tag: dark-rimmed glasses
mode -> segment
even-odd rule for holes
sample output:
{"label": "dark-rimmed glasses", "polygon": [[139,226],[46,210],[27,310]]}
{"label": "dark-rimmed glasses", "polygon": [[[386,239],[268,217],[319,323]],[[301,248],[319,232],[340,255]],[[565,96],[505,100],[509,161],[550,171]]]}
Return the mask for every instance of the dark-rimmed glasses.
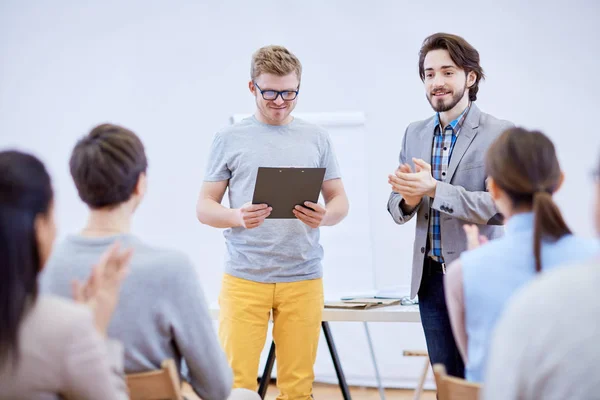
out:
{"label": "dark-rimmed glasses", "polygon": [[270,90],[263,90],[253,81],[254,86],[259,90],[264,100],[275,101],[280,95],[283,101],[291,101],[295,100],[299,92],[299,88],[295,90],[286,90],[282,91]]}

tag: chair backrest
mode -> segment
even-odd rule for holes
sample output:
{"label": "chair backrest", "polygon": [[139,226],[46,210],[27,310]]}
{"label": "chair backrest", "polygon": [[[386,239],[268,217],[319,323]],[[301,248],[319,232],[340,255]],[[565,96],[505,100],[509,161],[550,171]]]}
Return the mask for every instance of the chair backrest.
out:
{"label": "chair backrest", "polygon": [[438,400],[479,400],[479,393],[481,389],[481,385],[477,384],[461,379],[447,375],[445,367],[443,364],[435,364],[433,367],[437,388]]}
{"label": "chair backrest", "polygon": [[161,363],[161,369],[142,373],[128,374],[126,377],[129,394],[131,400],[183,400],[180,381],[177,369],[175,363],[172,359],[167,359]]}

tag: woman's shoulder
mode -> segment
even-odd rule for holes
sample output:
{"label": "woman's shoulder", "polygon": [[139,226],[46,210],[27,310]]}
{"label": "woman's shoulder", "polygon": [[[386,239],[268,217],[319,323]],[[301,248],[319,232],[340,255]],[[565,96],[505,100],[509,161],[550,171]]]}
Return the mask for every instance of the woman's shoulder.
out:
{"label": "woman's shoulder", "polygon": [[463,266],[473,264],[480,265],[481,260],[485,260],[490,261],[491,259],[512,257],[519,246],[532,247],[531,243],[520,235],[515,235],[511,236],[503,236],[490,241],[473,250],[464,251],[460,256]]}
{"label": "woman's shoulder", "polygon": [[52,311],[55,313],[59,312],[67,316],[79,317],[92,314],[89,307],[75,302],[75,301],[62,297],[48,294],[44,294],[39,296],[35,304],[34,309],[36,311],[41,311],[48,312]]}
{"label": "woman's shoulder", "polygon": [[562,237],[559,243],[563,243],[568,246],[573,246],[578,248],[582,250],[586,250],[594,252],[600,251],[600,240],[597,238],[586,237],[572,234],[567,234]]}
{"label": "woman's shoulder", "polygon": [[60,337],[69,337],[75,329],[79,330],[83,327],[89,327],[93,322],[93,317],[91,311],[87,306],[76,303],[71,300],[51,295],[42,295],[37,298],[35,303],[28,313],[23,322],[25,331],[36,335],[52,337],[57,340]]}

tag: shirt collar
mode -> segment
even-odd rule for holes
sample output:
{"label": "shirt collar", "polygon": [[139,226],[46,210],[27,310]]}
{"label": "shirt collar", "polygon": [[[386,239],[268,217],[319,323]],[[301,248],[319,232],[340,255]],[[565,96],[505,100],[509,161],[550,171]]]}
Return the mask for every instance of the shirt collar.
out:
{"label": "shirt collar", "polygon": [[506,234],[513,234],[525,231],[532,230],[534,225],[534,212],[525,212],[512,215],[506,224]]}
{"label": "shirt collar", "polygon": [[[469,103],[465,110],[455,119],[448,124],[445,128],[451,127],[455,135],[458,135],[463,124],[470,109],[471,103]],[[433,134],[438,134],[443,131],[443,128],[440,124],[439,112],[435,114],[434,125],[435,129]]]}

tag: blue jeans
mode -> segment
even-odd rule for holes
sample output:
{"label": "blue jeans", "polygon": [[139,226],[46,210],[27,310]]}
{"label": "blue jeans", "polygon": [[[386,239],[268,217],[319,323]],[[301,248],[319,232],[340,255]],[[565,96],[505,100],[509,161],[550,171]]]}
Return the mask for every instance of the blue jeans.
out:
{"label": "blue jeans", "polygon": [[441,270],[440,264],[431,261],[426,257],[424,262],[423,275],[420,288],[418,294],[419,306],[422,324],[425,335],[429,357],[432,365],[438,363],[444,364],[448,374],[460,378],[464,378],[464,363],[455,342],[450,323],[445,298],[443,282],[444,275]]}

